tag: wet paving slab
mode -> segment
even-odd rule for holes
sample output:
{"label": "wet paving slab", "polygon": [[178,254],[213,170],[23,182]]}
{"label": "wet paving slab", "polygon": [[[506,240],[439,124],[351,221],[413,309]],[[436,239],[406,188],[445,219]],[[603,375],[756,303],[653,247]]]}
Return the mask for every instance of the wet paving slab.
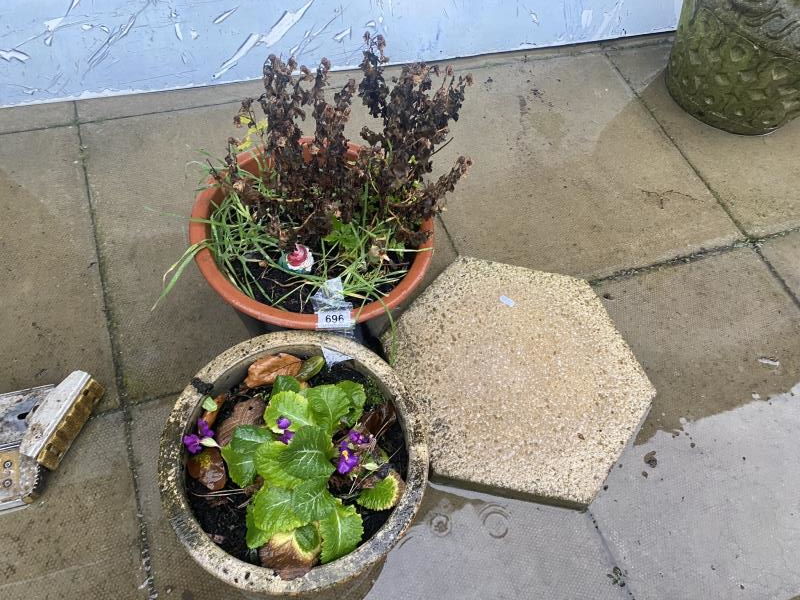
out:
{"label": "wet paving slab", "polygon": [[660,430],[670,432],[681,429],[682,419],[692,420],[732,409],[751,401],[754,393],[763,398],[790,389],[800,376],[800,310],[786,290],[752,248],[739,248],[684,264],[664,266],[627,278],[607,281],[595,287],[610,315],[657,390],[650,413],[636,439],[641,444]]}
{"label": "wet paving slab", "polygon": [[800,299],[800,231],[796,231],[789,234],[772,238],[763,243],[761,250],[763,255],[769,262],[794,295]]}
{"label": "wet paving slab", "polygon": [[800,383],[784,393],[767,396],[722,413],[682,423],[682,432],[658,432],[644,444],[629,446],[607,480],[607,487],[590,508],[619,565],[624,565],[626,579],[636,600],[706,600],[711,599],[788,600],[800,593],[800,569],[796,568],[800,547],[800,450],[796,435],[800,428]]}
{"label": "wet paving slab", "polygon": [[111,333],[119,352],[116,358],[125,395],[129,400],[136,401],[177,392],[203,364],[226,348],[248,337],[244,326],[237,315],[206,283],[194,265],[190,266],[169,296],[152,309],[163,288],[162,276],[187,248],[187,220],[196,190],[206,178],[194,161],[203,160],[200,148],[218,149],[223,140],[237,132],[232,123],[235,105],[125,118],[81,125],[82,140],[88,147],[86,154],[87,175],[95,216],[99,252],[107,285]]}
{"label": "wet paving slab", "polygon": [[621,600],[629,597],[625,586],[588,513],[514,500],[442,485],[430,484],[415,523],[391,554],[366,600],[424,599],[431,598],[475,600],[515,600],[523,598],[557,600]]}
{"label": "wet paving slab", "polygon": [[606,276],[623,269],[642,266],[729,243],[743,236],[604,55],[589,54],[544,60],[518,61],[504,65],[470,66],[476,84],[470,88],[459,121],[452,126],[453,141],[441,151],[437,168],[445,168],[461,154],[473,158],[471,170],[449,199],[443,219],[460,254],[546,271],[592,278]]}
{"label": "wet paving slab", "polygon": [[628,446],[606,481],[607,487],[589,508],[637,600],[733,598],[787,600],[800,592],[800,571],[793,566],[800,542],[800,450],[795,442],[800,411],[800,313],[791,296],[752,249],[742,248],[685,264],[657,268],[629,278],[606,282],[597,287],[610,313],[658,390],[650,413],[634,445]]}

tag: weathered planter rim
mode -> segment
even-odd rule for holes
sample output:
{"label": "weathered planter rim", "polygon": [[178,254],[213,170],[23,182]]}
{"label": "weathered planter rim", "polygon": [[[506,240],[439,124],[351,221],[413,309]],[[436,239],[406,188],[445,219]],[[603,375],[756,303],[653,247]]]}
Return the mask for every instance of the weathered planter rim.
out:
{"label": "weathered planter rim", "polygon": [[[210,249],[204,248],[195,254],[195,261],[204,278],[223,300],[239,311],[259,320],[280,327],[292,329],[316,329],[317,319],[315,314],[296,313],[273,307],[250,298],[230,282],[217,263]],[[400,282],[380,301],[375,301],[353,309],[351,316],[355,322],[360,323],[379,316],[403,303],[422,281],[432,259],[434,240],[434,220],[430,218],[422,223],[421,230],[429,233],[428,239],[418,249],[408,271]],[[213,205],[221,200],[222,191],[215,187],[208,187],[196,196],[189,225],[189,244],[194,245],[211,237],[210,224],[199,221],[209,219]],[[247,151],[237,157],[238,163],[245,168],[256,165],[256,157]],[[350,150],[354,158],[360,146],[350,143]],[[313,138],[303,136],[300,142],[307,145]],[[213,180],[209,179],[208,183],[212,184]]]}
{"label": "weathered planter rim", "polygon": [[428,475],[427,417],[423,407],[409,396],[395,372],[374,353],[353,341],[342,337],[324,333],[292,331],[266,334],[239,344],[222,353],[197,373],[196,379],[215,385],[214,394],[227,389],[242,371],[260,356],[280,351],[303,353],[320,353],[322,346],[353,357],[353,367],[373,377],[395,405],[399,421],[404,433],[408,455],[408,466],[405,491],[386,523],[368,540],[351,553],[330,563],[315,567],[305,576],[292,580],[282,580],[270,569],[240,561],[212,542],[195,518],[186,498],[183,437],[200,414],[203,395],[192,385],[187,386],[177,400],[162,433],[158,466],[161,497],[164,513],[187,551],[205,570],[226,583],[247,592],[269,596],[293,596],[318,592],[339,587],[363,574],[382,560],[409,527],[421,503]]}

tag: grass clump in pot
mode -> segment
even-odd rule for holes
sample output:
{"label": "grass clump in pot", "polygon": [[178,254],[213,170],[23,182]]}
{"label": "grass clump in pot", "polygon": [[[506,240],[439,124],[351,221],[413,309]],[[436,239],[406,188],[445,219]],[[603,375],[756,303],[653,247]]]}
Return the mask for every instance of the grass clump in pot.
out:
{"label": "grass clump in pot", "polygon": [[187,487],[192,508],[203,529],[225,550],[240,559],[274,569],[283,580],[303,576],[317,564],[330,562],[351,552],[383,525],[404,491],[407,455],[402,433],[392,404],[384,399],[372,380],[343,365],[323,370],[325,360],[318,355],[304,360],[285,352],[261,358],[250,366],[245,382],[214,399],[206,397],[195,432],[183,437],[189,456],[187,463]]}
{"label": "grass clump in pot", "polygon": [[[229,138],[225,160],[207,165],[208,171],[225,196],[208,219],[212,237],[190,247],[171,270],[176,271],[162,293],[167,294],[184,268],[199,250],[208,247],[231,282],[244,293],[258,301],[294,312],[314,312],[309,299],[329,279],[341,277],[344,297],[357,305],[380,300],[404,277],[419,247],[430,235],[420,229],[423,222],[444,210],[444,196],[453,189],[472,162],[462,155],[447,173],[432,181],[426,179],[433,169],[433,156],[447,142],[450,122],[457,120],[471,76],[454,76],[452,69],[416,63],[402,67],[399,75],[387,81],[384,75],[384,38],[365,34],[361,82],[351,79],[326,100],[330,62],[324,58],[315,71],[271,54],[263,67],[264,94],[244,100],[234,122],[247,131],[243,140]],[[361,148],[355,153],[343,131],[357,96],[382,126],[376,131],[363,126]],[[255,175],[239,166],[237,154],[252,151],[260,165]],[[299,123],[310,116],[314,122],[313,139],[302,142]]]}

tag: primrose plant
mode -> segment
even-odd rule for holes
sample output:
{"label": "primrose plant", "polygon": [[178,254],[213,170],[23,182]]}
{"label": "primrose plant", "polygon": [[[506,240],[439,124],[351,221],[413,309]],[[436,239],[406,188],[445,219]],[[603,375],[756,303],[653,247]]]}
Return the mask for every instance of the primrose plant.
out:
{"label": "primrose plant", "polygon": [[[361,514],[357,508],[380,511],[392,508],[398,502],[405,485],[399,473],[390,468],[388,455],[378,444],[382,431],[371,433],[366,424],[361,422],[367,396],[362,384],[347,380],[313,387],[293,376],[280,375],[275,378],[263,416],[263,425],[241,425],[236,428],[230,441],[219,449],[231,480],[238,486],[252,493],[246,512],[246,542],[248,547],[268,554],[289,554],[301,574],[318,562],[327,563],[349,553],[361,543],[364,530]],[[203,446],[215,448],[214,433],[201,419],[198,423],[198,435],[185,436],[184,443],[190,453],[201,452]]]}

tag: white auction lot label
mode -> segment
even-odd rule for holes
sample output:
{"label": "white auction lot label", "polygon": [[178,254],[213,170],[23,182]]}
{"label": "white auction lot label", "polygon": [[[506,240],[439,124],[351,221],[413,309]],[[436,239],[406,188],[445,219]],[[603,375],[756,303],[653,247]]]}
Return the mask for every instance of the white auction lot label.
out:
{"label": "white auction lot label", "polygon": [[317,329],[341,329],[353,327],[353,322],[351,318],[351,309],[339,309],[337,310],[327,310],[317,312]]}

